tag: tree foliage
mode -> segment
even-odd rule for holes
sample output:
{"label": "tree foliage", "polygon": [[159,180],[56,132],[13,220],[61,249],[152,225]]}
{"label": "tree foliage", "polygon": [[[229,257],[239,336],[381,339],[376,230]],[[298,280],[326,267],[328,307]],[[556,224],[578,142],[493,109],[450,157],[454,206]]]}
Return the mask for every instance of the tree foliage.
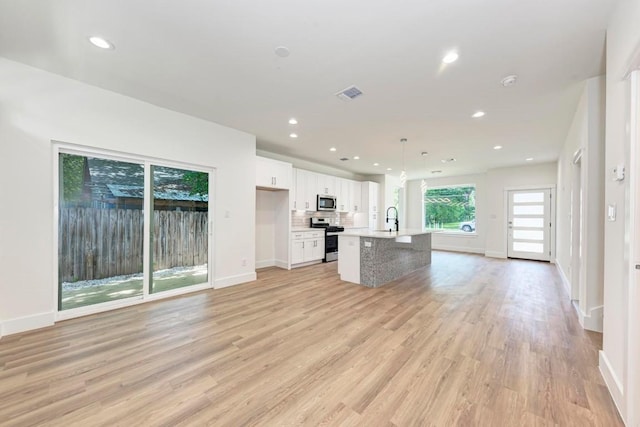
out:
{"label": "tree foliage", "polygon": [[446,223],[461,222],[471,220],[475,218],[475,186],[465,186],[463,187],[450,187],[427,189],[424,200],[425,204],[425,223]]}
{"label": "tree foliage", "polygon": [[60,183],[61,193],[62,199],[65,201],[76,201],[81,199],[83,192],[84,178],[85,157],[81,156],[64,153],[60,153],[60,165],[62,172]]}
{"label": "tree foliage", "polygon": [[189,193],[192,195],[197,195],[203,198],[208,196],[209,192],[208,185],[208,173],[204,172],[190,171],[186,171],[183,176],[183,179],[189,188]]}

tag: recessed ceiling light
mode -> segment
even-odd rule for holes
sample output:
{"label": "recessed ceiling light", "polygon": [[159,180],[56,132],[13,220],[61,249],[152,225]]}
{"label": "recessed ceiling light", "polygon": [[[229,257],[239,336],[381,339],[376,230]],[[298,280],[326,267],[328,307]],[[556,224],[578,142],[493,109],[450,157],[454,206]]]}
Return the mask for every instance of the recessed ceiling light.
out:
{"label": "recessed ceiling light", "polygon": [[432,170],[431,173],[433,174],[437,174],[442,173],[442,170]]}
{"label": "recessed ceiling light", "polygon": [[459,57],[458,53],[454,51],[450,51],[443,57],[442,62],[446,64],[449,64],[455,62]]}
{"label": "recessed ceiling light", "polygon": [[328,150],[332,152],[334,152],[338,150],[334,147],[332,147]]}
{"label": "recessed ceiling light", "polygon": [[386,168],[387,171],[391,171],[393,169],[391,168]]}
{"label": "recessed ceiling light", "polygon": [[503,148],[501,145],[497,145],[492,148],[495,150],[499,150]]}
{"label": "recessed ceiling light", "polygon": [[484,116],[485,114],[486,113],[482,111],[478,111],[476,112],[471,116],[474,118],[479,118]]}
{"label": "recessed ceiling light", "polygon": [[378,164],[377,162],[372,165],[374,166],[379,166],[379,162]]}
{"label": "recessed ceiling light", "polygon": [[298,135],[295,133],[291,133],[289,134],[290,138],[298,138]]}
{"label": "recessed ceiling light", "polygon": [[284,58],[289,56],[290,54],[290,52],[288,48],[284,46],[277,46],[274,51],[277,56]]}
{"label": "recessed ceiling light", "polygon": [[525,161],[531,161],[534,159],[531,157],[527,158],[526,157]]}
{"label": "recessed ceiling light", "polygon": [[442,159],[441,162],[444,163],[454,162],[457,160],[454,158],[448,158],[446,159]]}
{"label": "recessed ceiling light", "polygon": [[297,119],[293,118],[290,118],[288,122],[289,124],[294,125],[298,124],[298,123]]}
{"label": "recessed ceiling light", "polygon": [[95,46],[104,49],[114,49],[114,45],[112,43],[105,39],[101,37],[97,36],[91,36],[90,38],[89,36],[89,41]]}
{"label": "recessed ceiling light", "polygon": [[354,160],[358,160],[361,158],[358,156],[354,156],[353,158]]}
{"label": "recessed ceiling light", "polygon": [[427,156],[428,154],[428,152],[424,151],[422,153],[421,151],[421,156]]}
{"label": "recessed ceiling light", "polygon": [[517,81],[517,75],[508,75],[501,80],[501,84],[505,87],[507,87],[515,85]]}

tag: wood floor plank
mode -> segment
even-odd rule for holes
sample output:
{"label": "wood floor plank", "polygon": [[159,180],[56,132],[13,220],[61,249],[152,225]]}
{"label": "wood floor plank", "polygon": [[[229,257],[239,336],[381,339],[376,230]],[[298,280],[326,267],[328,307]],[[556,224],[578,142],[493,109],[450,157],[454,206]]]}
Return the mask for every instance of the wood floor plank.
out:
{"label": "wood floor plank", "polygon": [[375,290],[339,281],[336,263],[321,264],[289,271],[275,268],[261,269],[255,282],[218,290],[211,290],[63,322],[49,328],[5,337],[0,341],[0,426],[204,426],[208,425],[437,426],[619,426],[623,425],[597,367],[602,335],[582,330],[553,265],[534,261],[492,259],[476,255],[435,251],[432,264]]}

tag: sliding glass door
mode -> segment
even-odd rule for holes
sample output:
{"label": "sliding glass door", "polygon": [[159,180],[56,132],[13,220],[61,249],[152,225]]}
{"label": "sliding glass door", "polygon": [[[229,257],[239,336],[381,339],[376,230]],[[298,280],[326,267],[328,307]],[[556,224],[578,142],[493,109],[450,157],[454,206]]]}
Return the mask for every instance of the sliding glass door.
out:
{"label": "sliding glass door", "polygon": [[60,150],[58,157],[58,307],[62,311],[92,306],[119,306],[118,300],[131,299],[144,299],[151,295],[169,291],[179,293],[181,289],[196,286],[207,287],[210,279],[209,186],[211,172],[155,164],[145,160],[111,158]]}
{"label": "sliding glass door", "polygon": [[153,186],[152,211],[153,231],[151,235],[152,243],[151,262],[153,270],[150,292],[154,293],[208,282],[208,191],[209,173],[159,166],[152,166]]}

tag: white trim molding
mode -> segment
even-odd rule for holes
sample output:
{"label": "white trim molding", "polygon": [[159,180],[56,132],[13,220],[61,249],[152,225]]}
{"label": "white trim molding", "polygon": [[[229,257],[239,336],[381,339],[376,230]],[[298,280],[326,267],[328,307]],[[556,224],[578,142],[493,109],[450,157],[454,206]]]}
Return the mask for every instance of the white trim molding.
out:
{"label": "white trim molding", "polygon": [[571,284],[558,260],[556,258],[555,262],[556,268],[559,274],[568,297],[570,298],[571,294]]}
{"label": "white trim molding", "polygon": [[481,254],[485,254],[484,248],[477,248],[465,246],[446,245],[438,244],[432,244],[432,249],[435,250],[450,251],[455,252],[472,253]]}
{"label": "white trim molding", "polygon": [[612,368],[606,355],[602,349],[599,353],[599,370],[612,397],[618,411],[624,422],[626,423],[624,407],[624,399],[625,397],[622,384]]}
{"label": "white trim molding", "polygon": [[501,251],[485,251],[484,253],[486,258],[487,257],[498,258],[503,259],[507,259],[507,256],[505,252]]}
{"label": "white trim molding", "polygon": [[590,308],[587,313],[583,312],[579,307],[579,305],[575,305],[578,313],[579,321],[583,329],[603,333],[603,312],[604,306],[602,305]]}
{"label": "white trim molding", "polygon": [[276,264],[276,260],[274,259],[269,259],[267,260],[256,260],[255,264],[255,268],[257,269],[275,266]]}
{"label": "white trim molding", "polygon": [[214,289],[219,289],[240,284],[257,280],[257,276],[255,272],[251,272],[233,276],[229,276],[215,279],[214,285]]}
{"label": "white trim molding", "polygon": [[54,325],[55,319],[55,312],[46,312],[33,315],[12,319],[4,320],[2,324],[2,329],[0,333],[0,336],[5,335],[9,335],[28,331]]}

